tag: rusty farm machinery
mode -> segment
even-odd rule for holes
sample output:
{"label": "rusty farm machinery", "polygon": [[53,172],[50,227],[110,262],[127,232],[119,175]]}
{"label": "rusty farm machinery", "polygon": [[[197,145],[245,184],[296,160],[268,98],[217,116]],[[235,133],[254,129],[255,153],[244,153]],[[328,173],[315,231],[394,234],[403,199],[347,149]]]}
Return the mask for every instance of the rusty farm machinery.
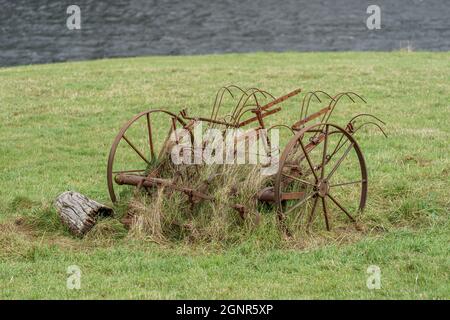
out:
{"label": "rusty farm machinery", "polygon": [[[288,233],[295,228],[305,227],[309,230],[316,217],[322,216],[326,229],[331,230],[332,218],[339,217],[355,222],[365,206],[368,192],[368,174],[363,153],[355,138],[355,134],[365,125],[373,125],[385,135],[383,128],[384,122],[375,116],[367,113],[356,114],[341,126],[331,120],[337,105],[344,100],[352,103],[365,102],[361,96],[352,92],[345,92],[332,96],[322,91],[304,93],[299,89],[277,98],[266,91],[255,88],[245,89],[232,85],[220,89],[217,94],[209,117],[190,116],[185,109],[177,113],[162,109],[154,109],[141,112],[125,123],[115,138],[110,151],[107,168],[107,182],[111,201],[116,202],[122,193],[119,188],[134,186],[140,191],[152,194],[162,189],[183,194],[191,207],[203,201],[215,202],[215,198],[210,191],[211,183],[219,174],[212,175],[200,186],[194,186],[189,183],[205,163],[174,164],[170,156],[171,149],[177,141],[176,132],[187,132],[190,142],[200,147],[200,154],[208,147],[209,141],[195,142],[195,131],[199,123],[204,125],[201,130],[214,128],[224,135],[230,130],[243,130],[244,134],[234,136],[233,143],[251,133],[264,142],[266,156],[272,160],[276,157],[276,170],[267,176],[263,186],[249,199],[268,206],[276,213],[280,227]],[[235,203],[230,195],[229,205],[245,220],[248,203]],[[284,146],[272,144],[270,136],[273,130],[278,130],[280,141],[285,141]],[[221,115],[225,99],[232,100],[229,114]],[[278,112],[280,116],[275,124],[269,122]],[[195,151],[187,147],[181,151],[192,155]],[[286,113],[279,113],[285,105],[289,108]],[[347,107],[344,114],[349,114],[351,110]],[[288,106],[289,101],[294,102]]]}

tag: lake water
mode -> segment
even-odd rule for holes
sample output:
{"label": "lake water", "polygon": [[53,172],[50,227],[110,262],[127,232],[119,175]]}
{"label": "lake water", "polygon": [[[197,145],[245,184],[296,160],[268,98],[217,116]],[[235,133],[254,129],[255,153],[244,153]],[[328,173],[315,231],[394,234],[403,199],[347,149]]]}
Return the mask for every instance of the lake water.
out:
{"label": "lake water", "polygon": [[[450,51],[450,0],[334,0],[255,0],[251,1],[163,0],[96,1],[92,0],[48,1],[0,0],[0,66],[124,56],[201,54],[210,53],[268,51],[287,51],[396,50],[404,48],[415,50]],[[73,3],[81,8],[81,30],[70,30],[66,27],[67,7]],[[370,4],[377,4],[381,9],[381,30],[368,30],[366,20],[369,15],[365,11]]]}

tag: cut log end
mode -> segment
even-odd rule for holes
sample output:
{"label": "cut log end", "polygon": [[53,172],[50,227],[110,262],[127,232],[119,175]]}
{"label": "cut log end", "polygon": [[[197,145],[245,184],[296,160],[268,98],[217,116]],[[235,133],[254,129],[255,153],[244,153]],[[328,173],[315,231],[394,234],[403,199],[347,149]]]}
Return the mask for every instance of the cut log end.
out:
{"label": "cut log end", "polygon": [[58,196],[55,201],[55,206],[63,224],[65,224],[74,235],[82,236],[90,230],[95,224],[99,216],[112,216],[114,213],[113,209],[97,202],[79,193],[71,191],[67,191]]}

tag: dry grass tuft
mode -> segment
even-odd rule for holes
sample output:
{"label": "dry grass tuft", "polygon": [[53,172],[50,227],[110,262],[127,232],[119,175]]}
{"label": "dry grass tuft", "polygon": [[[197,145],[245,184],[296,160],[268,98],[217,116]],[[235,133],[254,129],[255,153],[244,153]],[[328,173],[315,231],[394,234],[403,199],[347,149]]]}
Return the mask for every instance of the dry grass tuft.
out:
{"label": "dry grass tuft", "polygon": [[[189,201],[188,195],[180,192],[174,192],[168,188],[155,190],[149,193],[137,193],[130,201],[126,219],[130,224],[130,237],[148,240],[159,243],[176,240],[182,240],[191,243],[230,243],[239,242],[243,234],[250,232],[263,222],[257,207],[256,194],[266,182],[266,178],[260,175],[258,166],[233,166],[207,166],[199,168],[196,174],[184,187],[194,186],[197,190],[202,190],[214,199],[213,201],[194,199],[195,204]],[[245,207],[245,212],[240,212],[232,207],[241,205]]]}

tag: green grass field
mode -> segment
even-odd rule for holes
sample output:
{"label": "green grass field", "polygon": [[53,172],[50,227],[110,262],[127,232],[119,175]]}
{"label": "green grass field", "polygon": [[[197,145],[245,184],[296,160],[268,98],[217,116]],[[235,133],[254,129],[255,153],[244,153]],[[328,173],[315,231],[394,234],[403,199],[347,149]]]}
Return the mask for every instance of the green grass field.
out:
{"label": "green grass field", "polygon": [[[450,53],[424,53],[394,52],[387,53],[269,53],[118,59],[6,68],[0,70],[0,298],[12,299],[131,298],[164,299],[168,298],[241,299],[355,298],[450,299],[449,149],[450,133]],[[299,87],[307,91],[321,89],[334,94],[343,91],[356,91],[369,101],[357,110],[343,108],[335,113],[335,122],[342,124],[357,112],[370,112],[387,121],[388,139],[370,129],[357,137],[365,156],[369,172],[369,199],[363,222],[369,227],[366,232],[317,232],[299,246],[268,240],[257,230],[245,240],[226,245],[202,243],[191,245],[183,242],[160,245],[131,237],[115,218],[103,220],[83,239],[74,238],[62,227],[51,203],[64,190],[75,190],[104,203],[110,203],[106,186],[106,162],[112,140],[123,123],[137,112],[152,108],[166,108],[174,113],[187,106],[191,114],[208,115],[217,89],[231,83],[246,87],[259,87],[279,96]],[[66,288],[67,267],[78,264],[82,273],[80,291]],[[367,269],[372,264],[381,268],[381,289],[369,290],[366,285]]]}

